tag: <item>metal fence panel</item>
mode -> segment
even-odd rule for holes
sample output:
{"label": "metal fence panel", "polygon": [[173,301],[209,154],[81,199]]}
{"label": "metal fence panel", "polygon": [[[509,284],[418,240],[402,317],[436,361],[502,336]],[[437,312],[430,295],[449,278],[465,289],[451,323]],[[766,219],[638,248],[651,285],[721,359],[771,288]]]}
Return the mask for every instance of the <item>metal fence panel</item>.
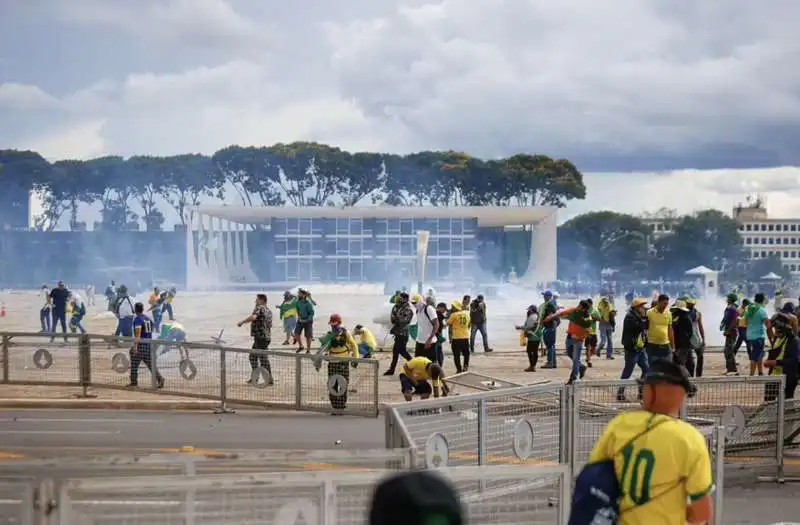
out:
{"label": "metal fence panel", "polygon": [[501,464],[553,464],[566,461],[567,446],[564,415],[560,407],[566,402],[564,385],[539,385],[505,389],[480,393],[392,405],[388,418],[398,417],[396,425],[401,433],[406,435],[410,445],[419,451],[419,458],[425,466],[447,465],[454,466]]}
{"label": "metal fence panel", "polygon": [[0,524],[29,525],[34,525],[34,511],[35,485],[33,481],[29,479],[14,479],[4,477],[0,479]]}
{"label": "metal fence panel", "polygon": [[[67,525],[127,523],[131,525],[204,524],[210,525],[271,523],[278,525],[301,523],[328,525],[364,525],[375,484],[386,475],[386,471],[262,474],[249,476],[217,476],[87,480],[69,482],[62,487],[60,499],[60,524]],[[471,524],[565,524],[570,492],[569,472],[566,467],[490,466],[443,469],[438,472],[449,479],[460,492]]]}
{"label": "metal fence panel", "polygon": [[[158,389],[153,376],[144,363],[139,366],[137,388],[148,392],[190,398],[219,400],[222,410],[229,404],[293,409],[377,417],[379,413],[378,361],[369,359],[342,358],[268,350],[254,350],[191,342],[169,343],[156,341],[152,343],[150,355],[153,365],[164,378],[164,385]],[[88,388],[127,389],[132,382],[131,369],[130,339],[98,335],[76,336],[70,333],[66,344],[58,337],[52,343],[50,334],[2,332],[2,382],[9,384],[68,386],[82,387],[85,395]]]}

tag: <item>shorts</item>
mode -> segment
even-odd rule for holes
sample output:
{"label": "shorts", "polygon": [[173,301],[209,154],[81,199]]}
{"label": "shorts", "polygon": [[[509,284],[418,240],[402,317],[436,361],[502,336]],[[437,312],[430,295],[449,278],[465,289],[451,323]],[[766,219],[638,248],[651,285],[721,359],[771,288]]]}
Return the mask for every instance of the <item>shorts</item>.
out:
{"label": "shorts", "polygon": [[432,385],[427,381],[419,381],[415,383],[402,372],[399,376],[401,387],[401,392],[404,394],[409,394],[428,395],[432,394]]}
{"label": "shorts", "polygon": [[763,360],[765,352],[765,339],[759,338],[760,339],[751,340],[747,341],[748,344],[747,349],[748,357],[751,362],[759,362]]}
{"label": "shorts", "polygon": [[415,342],[415,348],[414,357],[425,357],[436,363],[437,360],[436,357],[436,344],[437,343],[433,342],[430,347],[426,348],[425,343]]}
{"label": "shorts", "polygon": [[294,336],[300,336],[301,334],[305,334],[305,337],[309,339],[313,339],[313,321],[302,321],[298,320],[294,329]]}
{"label": "shorts", "polygon": [[294,334],[297,324],[297,318],[293,316],[283,319],[283,325],[285,333],[290,334]]}
{"label": "shorts", "polygon": [[598,337],[596,334],[592,334],[587,336],[584,342],[586,347],[594,348],[598,346]]}

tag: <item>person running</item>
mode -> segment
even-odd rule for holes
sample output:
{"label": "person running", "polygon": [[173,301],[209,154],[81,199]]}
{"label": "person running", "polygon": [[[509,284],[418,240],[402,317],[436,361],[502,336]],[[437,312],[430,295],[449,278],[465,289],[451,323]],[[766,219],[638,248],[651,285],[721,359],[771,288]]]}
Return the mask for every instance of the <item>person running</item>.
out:
{"label": "person running", "polygon": [[553,292],[549,290],[545,290],[542,295],[544,301],[538,308],[540,315],[542,334],[542,342],[545,347],[546,355],[546,364],[541,367],[544,369],[553,369],[557,368],[557,360],[555,347],[558,319],[551,317],[559,311],[557,302]]}
{"label": "person running", "polygon": [[163,388],[165,381],[152,362],[152,348],[153,326],[152,320],[144,313],[144,305],[138,301],[134,306],[134,312],[136,315],[133,322],[133,343],[130,352],[130,380],[129,387],[137,387],[139,368],[142,362],[146,365],[150,372],[156,376],[157,389]]}
{"label": "person running", "polygon": [[[642,378],[649,372],[649,365],[645,349],[647,324],[646,313],[647,300],[641,297],[632,299],[630,307],[623,320],[622,343],[624,351],[624,365],[619,379],[626,380],[630,378],[636,365],[640,368]],[[624,387],[619,387],[617,394],[617,401],[626,402]]]}
{"label": "person running", "polygon": [[733,351],[737,354],[742,345],[747,343],[747,320],[745,314],[751,303],[748,298],[742,298],[741,305],[738,310],[738,337]]}
{"label": "person running", "polygon": [[672,316],[669,309],[669,296],[661,293],[657,298],[654,307],[647,311],[647,341],[646,350],[648,357],[648,362],[652,365],[658,359],[672,360],[672,352],[674,348],[674,334],[672,328]]}
{"label": "person running", "polygon": [[406,292],[401,292],[392,308],[390,316],[392,327],[390,331],[394,338],[392,353],[392,357],[389,369],[382,375],[387,376],[394,376],[400,355],[407,361],[412,358],[407,349],[410,333],[410,326],[414,317],[414,311],[409,301],[409,294]]}
{"label": "person running", "polygon": [[725,338],[724,343],[724,355],[726,371],[723,375],[739,375],[736,359],[736,344],[738,337],[738,296],[733,293],[727,295],[726,299],[727,303],[723,314],[723,318],[720,324],[720,330]]}
{"label": "person running", "polygon": [[481,334],[483,349],[484,353],[489,353],[493,351],[488,342],[487,325],[487,308],[483,295],[478,295],[475,300],[469,303],[470,327],[470,349],[471,353],[475,353],[475,337],[477,333]]}
{"label": "person running", "polygon": [[470,333],[470,318],[468,313],[463,310],[461,301],[454,300],[451,304],[451,312],[447,319],[448,332],[453,358],[457,373],[469,371],[470,357],[469,339]]}
{"label": "person running", "polygon": [[69,325],[71,333],[75,333],[79,330],[82,335],[87,332],[82,324],[82,322],[87,312],[85,304],[78,294],[72,294],[70,299],[71,305],[71,315]]}
{"label": "person running", "polygon": [[538,309],[535,305],[530,305],[526,312],[526,318],[523,325],[516,326],[516,330],[521,330],[526,340],[526,349],[529,365],[524,371],[527,372],[535,372],[539,355],[539,347],[541,343],[541,334]]}
{"label": "person running", "polygon": [[595,308],[592,298],[585,299],[589,305],[589,315],[592,321],[587,338],[584,342],[586,351],[586,364],[591,369],[592,365],[591,359],[595,356],[599,356],[598,343],[598,337],[597,333],[598,329],[598,324],[601,318],[601,313]]}
{"label": "person running", "polygon": [[432,394],[436,399],[441,395],[448,396],[449,390],[444,380],[445,376],[441,367],[426,357],[415,357],[404,364],[403,371],[399,374],[399,378],[401,386],[401,391],[406,401],[411,401],[414,395],[418,395],[423,399],[428,399]]}
{"label": "person running", "polygon": [[[651,367],[643,382],[643,409],[620,414],[610,422],[592,450],[588,463],[577,479],[573,498],[572,513],[586,517],[580,523],[616,523],[620,525],[636,525],[706,523],[711,521],[714,512],[711,494],[713,487],[711,462],[706,440],[697,428],[679,418],[679,412],[691,387],[687,369],[666,359],[658,359]],[[608,476],[616,479],[621,497],[617,503],[599,502],[594,489],[596,485],[606,485]],[[592,516],[584,514],[598,510],[607,514],[612,505],[616,520],[591,521]]]}
{"label": "person running", "polygon": [[551,315],[544,319],[544,323],[550,322],[558,318],[565,318],[569,320],[566,342],[566,352],[572,361],[572,366],[570,375],[567,384],[571,384],[576,380],[584,377],[587,367],[581,363],[581,354],[583,350],[583,343],[588,335],[592,322],[592,318],[590,314],[590,304],[585,300],[581,300],[577,307],[561,310]]}
{"label": "person running", "polygon": [[[786,399],[793,399],[798,382],[798,375],[800,371],[800,339],[798,339],[798,320],[794,313],[794,304],[786,302],[780,311],[771,318],[769,329],[769,336],[773,348],[764,364],[768,369],[768,375],[785,375],[784,393]],[[771,401],[777,398],[778,393],[772,385],[768,385],[765,401]]]}
{"label": "person running", "polygon": [[267,307],[267,295],[259,292],[256,296],[254,308],[251,314],[241,321],[237,323],[237,327],[241,327],[245,324],[250,324],[250,334],[253,339],[252,349],[256,351],[249,354],[249,361],[251,368],[250,378],[248,379],[247,384],[255,385],[258,381],[257,371],[260,367],[265,369],[268,374],[267,385],[273,385],[274,381],[271,370],[271,366],[267,352],[271,341],[271,333],[273,316],[271,311]]}
{"label": "person running", "polygon": [[613,335],[616,325],[616,317],[617,313],[612,301],[605,295],[600,300],[597,308],[600,314],[600,319],[598,328],[600,341],[598,347],[598,356],[605,348],[606,352],[606,358],[610,360],[614,360],[614,354]]}
{"label": "person running", "polygon": [[754,303],[748,306],[745,315],[747,322],[746,335],[750,374],[748,375],[753,376],[757,371],[759,375],[763,375],[763,361],[765,353],[765,345],[770,319],[765,307],[766,297],[764,293],[757,293],[754,297]]}

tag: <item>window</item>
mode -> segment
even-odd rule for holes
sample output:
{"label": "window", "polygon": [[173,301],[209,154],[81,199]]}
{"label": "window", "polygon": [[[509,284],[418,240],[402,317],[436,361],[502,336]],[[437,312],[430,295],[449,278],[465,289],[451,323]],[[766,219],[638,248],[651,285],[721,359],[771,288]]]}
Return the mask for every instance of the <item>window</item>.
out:
{"label": "window", "polygon": [[767,252],[765,251],[761,251],[761,258],[767,258]]}
{"label": "window", "polygon": [[275,254],[281,256],[285,256],[287,251],[287,241],[284,239],[276,239],[274,242],[274,246]]}
{"label": "window", "polygon": [[271,227],[274,235],[285,235],[287,228],[287,223],[286,219],[282,219],[278,218],[271,221]]}
{"label": "window", "polygon": [[358,257],[362,256],[363,252],[363,247],[361,239],[350,239],[349,244],[349,255]]}
{"label": "window", "polygon": [[327,225],[328,219],[320,218],[311,219],[311,224],[312,234],[320,235],[321,234],[327,234]]}
{"label": "window", "polygon": [[299,219],[298,223],[299,235],[311,235],[312,231],[312,223],[310,219]]}
{"label": "window", "polygon": [[789,231],[789,226],[788,224],[784,224],[783,226],[783,230],[784,232]]}
{"label": "window", "polygon": [[428,255],[430,256],[434,256],[438,255],[439,251],[439,243],[437,238],[433,237],[430,237],[428,243]]}
{"label": "window", "polygon": [[751,231],[752,227],[751,224],[749,224],[745,225],[746,232],[747,231]]}
{"label": "window", "polygon": [[410,235],[414,233],[413,228],[413,219],[401,219],[399,222],[400,235]]}
{"label": "window", "polygon": [[788,237],[784,237],[783,239],[783,243],[784,245],[788,245],[790,242],[789,238]]}
{"label": "window", "polygon": [[453,257],[459,257],[463,256],[464,248],[462,239],[455,239],[455,238],[451,240],[451,253]]}
{"label": "window", "polygon": [[298,280],[298,265],[296,259],[292,259],[285,261],[285,273],[287,281],[294,281]]}
{"label": "window", "polygon": [[386,235],[388,232],[388,221],[385,219],[377,219],[375,225],[375,229],[374,233],[377,235]]}
{"label": "window", "polygon": [[326,253],[326,248],[327,240],[321,237],[311,238],[312,248],[312,255],[322,255]]}
{"label": "window", "polygon": [[400,221],[399,219],[387,219],[388,230],[388,234],[392,234],[395,235],[400,234],[401,230]]}
{"label": "window", "polygon": [[747,237],[746,239],[745,237],[744,244],[748,245],[751,244],[751,238]]}
{"label": "window", "polygon": [[287,237],[287,246],[286,255],[297,255],[299,250],[299,245],[297,237]]}
{"label": "window", "polygon": [[310,238],[299,239],[299,255],[308,257],[312,255],[312,242]]}
{"label": "window", "polygon": [[336,260],[336,280],[346,281],[349,280],[349,261],[345,258]]}
{"label": "window", "polygon": [[756,259],[759,258],[759,252],[753,252],[752,254],[752,258]]}
{"label": "window", "polygon": [[792,224],[791,226],[791,230],[792,232],[797,231],[797,226],[796,224]]}
{"label": "window", "polygon": [[448,256],[451,255],[451,238],[439,238],[438,241],[439,254]]}
{"label": "window", "polygon": [[299,233],[299,223],[298,219],[293,219],[289,218],[291,219],[287,219],[287,228],[286,233],[289,234],[293,234],[295,235]]}
{"label": "window", "polygon": [[797,270],[797,265],[795,264],[791,264],[790,268],[792,272],[798,271]]}
{"label": "window", "polygon": [[744,226],[740,224],[739,227],[739,231],[744,231]]}
{"label": "window", "polygon": [[761,224],[760,227],[760,231],[766,231],[767,228],[765,224]]}
{"label": "window", "polygon": [[774,226],[773,224],[769,224],[768,227],[768,231],[772,232],[773,230],[774,232]]}
{"label": "window", "polygon": [[791,258],[795,258],[797,257],[797,253],[796,251],[792,251],[791,254]]}
{"label": "window", "polygon": [[451,276],[451,261],[448,259],[438,259],[438,274],[441,279],[443,279]]}
{"label": "window", "polygon": [[362,219],[358,218],[356,219],[350,219],[349,228],[349,235],[362,235],[363,231],[363,223]]}
{"label": "window", "polygon": [[451,222],[451,229],[453,235],[462,235],[464,230],[464,223],[463,219],[453,219]]}
{"label": "window", "polygon": [[774,238],[770,237],[769,239],[768,237],[768,244],[772,245],[773,243],[774,245]]}
{"label": "window", "polygon": [[311,259],[299,259],[297,262],[297,276],[298,280],[304,281],[308,282],[313,280],[313,267]]}
{"label": "window", "polygon": [[349,262],[349,281],[364,281],[364,272],[363,261],[351,260]]}
{"label": "window", "polygon": [[784,258],[788,259],[789,257],[789,251],[784,251],[783,254],[783,258]]}
{"label": "window", "polygon": [[795,237],[791,238],[790,239],[790,243],[793,245],[797,244],[797,238],[793,238]]}
{"label": "window", "polygon": [[361,240],[362,244],[362,255],[369,256],[373,254],[374,249],[375,239],[371,236],[367,236],[369,237],[365,237]]}
{"label": "window", "polygon": [[349,240],[346,238],[336,238],[336,255],[347,255],[349,252]]}
{"label": "window", "polygon": [[383,256],[387,254],[387,239],[383,238],[376,238],[374,246],[374,256]]}
{"label": "window", "polygon": [[441,235],[450,235],[452,232],[452,220],[448,218],[446,219],[439,219],[438,224],[438,233]]}
{"label": "window", "polygon": [[477,219],[465,219],[462,221],[463,225],[463,234],[468,235],[473,235],[477,229]]}
{"label": "window", "polygon": [[336,233],[339,235],[345,235],[349,233],[349,220],[345,218],[336,218]]}
{"label": "window", "polygon": [[402,238],[400,241],[400,256],[411,256],[415,255],[415,251],[413,243],[413,239],[409,238]]}

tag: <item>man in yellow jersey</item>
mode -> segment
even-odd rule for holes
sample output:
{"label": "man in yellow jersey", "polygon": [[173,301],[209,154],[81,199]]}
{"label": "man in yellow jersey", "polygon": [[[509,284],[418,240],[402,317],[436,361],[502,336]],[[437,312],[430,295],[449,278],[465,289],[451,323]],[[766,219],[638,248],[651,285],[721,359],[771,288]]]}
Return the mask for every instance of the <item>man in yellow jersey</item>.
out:
{"label": "man in yellow jersey", "polygon": [[465,372],[469,370],[470,356],[469,339],[470,335],[470,320],[469,313],[462,309],[462,303],[456,300],[451,303],[451,312],[447,319],[448,331],[454,361],[457,373]]}
{"label": "man in yellow jersey", "polygon": [[[332,415],[342,415],[347,403],[347,397],[350,379],[350,366],[356,367],[358,362],[341,359],[330,359],[327,364],[329,396],[329,400],[333,409]],[[329,356],[335,358],[359,358],[357,343],[351,334],[342,325],[342,317],[334,312],[329,319],[330,331],[322,337],[324,341],[322,348],[327,351]]]}
{"label": "man in yellow jersey", "polygon": [[669,309],[669,296],[662,294],[657,297],[655,306],[647,311],[647,344],[646,349],[649,362],[652,365],[656,360],[661,359],[672,360],[672,351],[674,348],[674,336],[672,328],[672,316]]}
{"label": "man in yellow jersey", "polygon": [[743,344],[745,344],[748,351],[747,344],[747,326],[748,326],[746,314],[748,308],[751,304],[751,301],[747,298],[742,298],[741,305],[738,309],[738,317],[737,321],[738,325],[738,329],[737,334],[738,338],[734,347],[734,353],[737,353]]}
{"label": "man in yellow jersey", "polygon": [[688,373],[684,367],[661,358],[654,363],[644,381],[643,394],[643,410],[622,413],[611,421],[592,451],[589,461],[590,466],[612,461],[620,493],[617,524],[622,525],[678,525],[710,522],[713,516],[713,504],[710,495],[713,489],[710,457],[704,437],[694,426],[679,419],[679,411],[691,386]]}
{"label": "man in yellow jersey", "polygon": [[432,393],[435,398],[440,397],[440,392],[445,396],[448,394],[449,390],[444,382],[444,373],[441,367],[426,357],[415,357],[405,363],[403,370],[399,376],[401,386],[401,390],[406,401],[411,401],[414,394],[418,395],[423,399],[428,399]]}
{"label": "man in yellow jersey", "polygon": [[359,324],[354,327],[353,336],[359,338],[358,343],[358,350],[360,358],[371,358],[376,350],[377,348],[377,343],[374,335],[369,329]]}

